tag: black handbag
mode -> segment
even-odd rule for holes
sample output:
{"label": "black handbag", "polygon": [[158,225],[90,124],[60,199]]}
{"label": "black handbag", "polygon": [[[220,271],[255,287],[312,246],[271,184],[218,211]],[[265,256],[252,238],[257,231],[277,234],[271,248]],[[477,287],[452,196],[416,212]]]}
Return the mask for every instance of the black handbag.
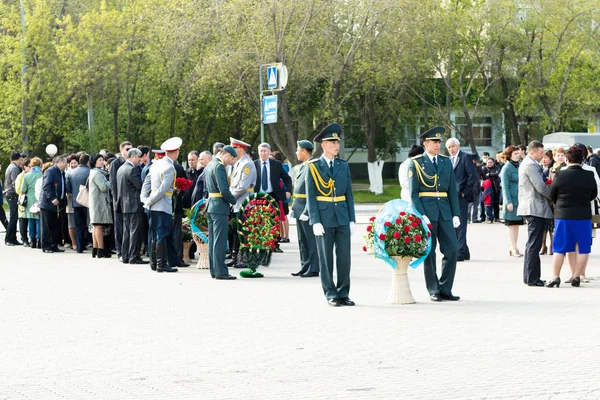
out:
{"label": "black handbag", "polygon": [[18,200],[17,202],[19,206],[21,206],[25,207],[27,204],[27,194],[23,193],[24,194],[19,195]]}

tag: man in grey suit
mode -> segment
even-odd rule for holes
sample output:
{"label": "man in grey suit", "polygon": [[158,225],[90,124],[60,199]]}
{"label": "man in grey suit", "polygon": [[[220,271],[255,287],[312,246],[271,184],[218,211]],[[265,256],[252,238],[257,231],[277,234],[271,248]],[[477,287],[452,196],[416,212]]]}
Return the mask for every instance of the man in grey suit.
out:
{"label": "man in grey suit", "polygon": [[127,158],[124,164],[120,167],[116,177],[118,190],[117,201],[117,208],[123,217],[123,238],[121,247],[122,261],[125,264],[148,264],[139,257],[140,251],[140,238],[142,226],[141,222],[144,217],[142,204],[140,200],[141,189],[142,187],[141,172],[138,166],[142,154],[140,150],[136,148],[131,148],[127,154]]}
{"label": "man in grey suit", "polygon": [[306,140],[297,141],[297,148],[296,155],[298,160],[302,162],[296,180],[294,187],[294,202],[290,214],[290,218],[296,217],[296,222],[301,265],[301,270],[291,274],[292,276],[309,277],[319,277],[319,263],[315,237],[311,226],[310,225],[306,197],[306,175],[308,171],[307,163],[312,159],[312,154],[314,147],[310,141]]}
{"label": "man in grey suit", "polygon": [[66,174],[67,182],[67,192],[72,194],[71,198],[73,207],[76,232],[76,248],[78,253],[82,253],[85,249],[86,245],[88,242],[86,238],[88,227],[88,208],[76,202],[76,200],[80,190],[80,186],[85,186],[90,175],[89,160],[90,158],[88,154],[82,153],[79,158],[79,166]]}
{"label": "man in grey suit", "polygon": [[528,146],[528,155],[522,161],[518,172],[519,178],[518,197],[519,203],[516,215],[522,216],[527,220],[528,230],[528,238],[524,258],[524,272],[523,281],[529,286],[543,287],[546,282],[540,279],[541,273],[541,264],[539,254],[542,244],[544,231],[547,221],[553,217],[553,213],[549,204],[550,196],[550,190],[544,181],[542,168],[540,164],[544,154],[544,148],[542,143],[538,141],[531,141]]}
{"label": "man in grey suit", "polygon": [[125,160],[129,151],[132,147],[132,144],[128,140],[120,144],[120,156],[112,162],[110,166],[110,180],[113,203],[114,219],[114,224],[115,246],[119,260],[122,260],[122,254],[123,222],[123,215],[118,209],[117,200],[118,196],[117,175],[119,169],[125,162]]}

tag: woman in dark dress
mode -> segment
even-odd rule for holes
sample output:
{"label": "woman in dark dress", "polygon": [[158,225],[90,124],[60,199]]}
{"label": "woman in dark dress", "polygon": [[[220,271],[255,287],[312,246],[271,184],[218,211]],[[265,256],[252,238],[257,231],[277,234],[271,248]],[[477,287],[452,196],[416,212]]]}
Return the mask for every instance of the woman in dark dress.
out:
{"label": "woman in dark dress", "polygon": [[577,254],[576,265],[572,265],[575,278],[571,281],[571,286],[580,286],[580,273],[585,266],[587,258],[578,256],[591,253],[592,222],[590,203],[599,194],[593,172],[584,170],[581,165],[585,158],[585,152],[577,146],[572,146],[566,152],[568,168],[560,171],[556,176],[551,188],[551,198],[555,206],[555,222],[553,268],[554,278],[548,283],[546,287],[559,287],[561,282],[560,273],[566,253],[573,252]]}

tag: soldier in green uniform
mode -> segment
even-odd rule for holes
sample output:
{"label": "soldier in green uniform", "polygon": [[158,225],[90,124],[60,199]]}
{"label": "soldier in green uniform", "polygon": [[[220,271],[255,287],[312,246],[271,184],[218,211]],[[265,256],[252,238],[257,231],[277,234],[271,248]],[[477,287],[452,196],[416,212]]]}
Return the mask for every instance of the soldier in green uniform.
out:
{"label": "soldier in green uniform", "polygon": [[225,257],[228,229],[228,218],[230,211],[230,205],[236,204],[236,199],[229,189],[229,181],[226,170],[226,166],[233,165],[237,157],[237,153],[233,147],[228,145],[224,147],[208,165],[206,170],[205,179],[205,184],[209,194],[207,210],[207,216],[209,232],[209,262],[210,272],[212,277],[220,280],[232,280],[237,278],[228,273],[228,269],[225,265]]}
{"label": "soldier in green uniform", "polygon": [[[459,206],[454,174],[452,165],[448,157],[439,154],[441,145],[442,135],[446,130],[442,127],[436,127],[419,136],[426,150],[424,154],[414,157],[408,172],[409,176],[411,199],[416,209],[424,216],[424,220],[432,225],[431,233],[432,249],[424,263],[424,273],[427,287],[432,301],[450,300],[455,301],[461,298],[452,294],[452,289],[456,268],[458,245],[455,229],[460,225],[459,214]],[[436,244],[439,240],[440,250],[443,254],[441,276],[438,280],[436,266]]]}
{"label": "soldier in green uniform", "polygon": [[[324,153],[319,159],[315,159],[309,162],[306,177],[306,192],[310,225],[316,238],[320,271],[321,284],[329,305],[335,307],[342,306],[352,306],[356,304],[349,298],[350,282],[351,252],[351,236],[354,231],[356,221],[349,165],[345,162],[336,158],[339,152],[341,132],[341,126],[335,122],[324,128],[315,138],[316,142],[320,143]],[[333,280],[333,258],[334,250],[336,255],[337,285]]]}
{"label": "soldier in green uniform", "polygon": [[319,266],[318,255],[314,233],[310,225],[306,197],[306,176],[308,172],[308,167],[307,163],[312,159],[312,154],[314,147],[311,141],[305,140],[297,141],[297,148],[296,155],[298,160],[302,162],[296,180],[294,187],[294,202],[290,214],[290,218],[296,218],[296,222],[301,265],[300,271],[292,273],[292,276],[309,277],[319,277]]}

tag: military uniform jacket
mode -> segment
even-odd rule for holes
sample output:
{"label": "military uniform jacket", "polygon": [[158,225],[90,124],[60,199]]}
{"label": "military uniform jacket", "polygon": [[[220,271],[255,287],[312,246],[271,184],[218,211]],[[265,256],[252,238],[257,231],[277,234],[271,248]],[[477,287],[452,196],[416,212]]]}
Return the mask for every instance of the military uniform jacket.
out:
{"label": "military uniform jacket", "polygon": [[150,197],[148,198],[146,203],[151,211],[157,211],[166,213],[171,215],[173,211],[172,202],[173,191],[175,186],[175,182],[176,174],[173,161],[169,157],[166,157],[154,162],[152,167],[148,175],[150,176],[151,188]]}
{"label": "military uniform jacket", "polygon": [[409,178],[411,198],[413,204],[420,213],[426,216],[432,221],[438,221],[440,218],[445,221],[451,220],[455,216],[460,216],[455,177],[452,164],[448,157],[437,155],[438,168],[436,173],[435,167],[427,154],[424,154],[413,158],[413,162],[409,168]]}
{"label": "military uniform jacket", "polygon": [[351,179],[349,167],[347,163],[336,158],[334,161],[333,172],[331,172],[324,157],[307,162],[306,181],[307,206],[311,226],[317,223],[322,223],[324,228],[331,228],[348,225],[352,222],[356,221]]}
{"label": "military uniform jacket", "polygon": [[207,209],[207,213],[215,214],[228,215],[229,213],[230,204],[236,204],[236,199],[229,189],[229,184],[226,170],[224,165],[219,158],[214,158],[208,165],[206,169],[205,183],[209,196]]}
{"label": "military uniform jacket", "polygon": [[251,159],[248,154],[245,154],[241,159],[237,161],[233,169],[231,178],[230,191],[236,199],[236,202],[234,206],[234,211],[237,212],[240,208],[243,201],[248,197],[249,193],[253,192],[253,188],[256,180],[256,168],[253,161]]}
{"label": "military uniform jacket", "polygon": [[292,208],[295,218],[299,218],[300,216],[304,214],[308,216],[307,202],[306,197],[306,176],[310,173],[308,163],[312,161],[312,157],[311,159],[301,165],[297,174],[294,189],[294,201],[292,205]]}

